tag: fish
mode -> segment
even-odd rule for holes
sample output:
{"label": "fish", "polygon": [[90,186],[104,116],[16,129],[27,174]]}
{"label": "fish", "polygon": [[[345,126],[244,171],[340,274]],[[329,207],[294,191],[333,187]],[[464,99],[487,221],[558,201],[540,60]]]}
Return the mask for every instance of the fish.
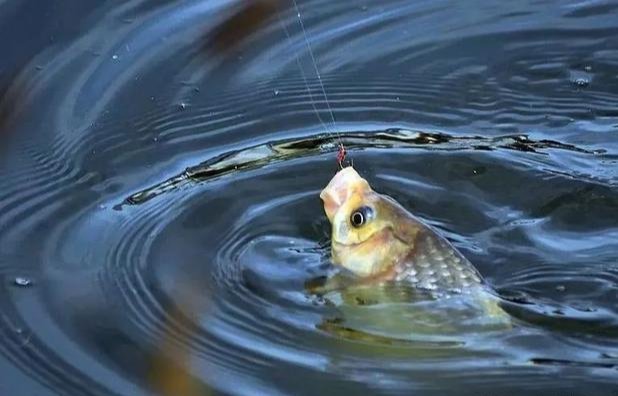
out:
{"label": "fish", "polygon": [[[500,307],[495,293],[468,259],[435,229],[408,211],[392,197],[374,191],[368,182],[350,165],[337,172],[320,194],[325,213],[331,225],[331,262],[352,276],[352,281],[357,290],[372,291],[381,290],[377,285],[393,284],[412,288],[418,295],[432,299],[451,298],[458,296],[472,296],[482,311],[489,316],[504,318],[506,314]],[[326,291],[350,286],[349,276],[346,283],[335,277],[321,287]]]}

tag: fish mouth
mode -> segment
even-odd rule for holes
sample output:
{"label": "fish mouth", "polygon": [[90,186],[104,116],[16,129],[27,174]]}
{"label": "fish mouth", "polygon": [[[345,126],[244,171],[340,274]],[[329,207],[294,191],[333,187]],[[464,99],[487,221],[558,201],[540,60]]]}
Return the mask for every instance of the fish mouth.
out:
{"label": "fish mouth", "polygon": [[324,204],[324,209],[328,218],[332,222],[336,213],[353,195],[363,191],[371,191],[368,182],[360,176],[352,167],[346,167],[337,172],[325,188],[321,191],[320,196]]}

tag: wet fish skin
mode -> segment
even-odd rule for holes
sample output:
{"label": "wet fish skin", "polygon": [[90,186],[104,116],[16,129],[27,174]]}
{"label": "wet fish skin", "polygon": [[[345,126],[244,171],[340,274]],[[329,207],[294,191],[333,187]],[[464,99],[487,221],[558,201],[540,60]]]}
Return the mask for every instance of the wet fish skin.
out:
{"label": "wet fish skin", "polygon": [[[320,195],[324,203],[325,212],[332,225],[332,249],[333,263],[347,269],[359,277],[361,282],[368,283],[390,281],[407,282],[422,290],[430,291],[434,294],[449,293],[467,293],[486,288],[483,278],[473,265],[449,242],[432,228],[410,213],[391,197],[373,191],[366,180],[361,177],[352,167],[346,167],[337,173]],[[371,214],[362,226],[354,226],[352,216],[361,208]]]}

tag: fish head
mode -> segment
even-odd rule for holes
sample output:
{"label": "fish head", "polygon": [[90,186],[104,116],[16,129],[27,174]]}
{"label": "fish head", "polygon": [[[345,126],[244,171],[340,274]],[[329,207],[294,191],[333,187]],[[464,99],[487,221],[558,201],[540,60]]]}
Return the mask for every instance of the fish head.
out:
{"label": "fish head", "polygon": [[341,265],[356,274],[362,276],[370,276],[385,272],[404,254],[407,248],[404,243],[396,234],[398,228],[398,217],[401,212],[389,198],[373,191],[368,182],[363,178],[351,167],[346,167],[338,172],[321,192],[320,197],[323,202],[325,212],[332,226],[332,259],[334,264]]}

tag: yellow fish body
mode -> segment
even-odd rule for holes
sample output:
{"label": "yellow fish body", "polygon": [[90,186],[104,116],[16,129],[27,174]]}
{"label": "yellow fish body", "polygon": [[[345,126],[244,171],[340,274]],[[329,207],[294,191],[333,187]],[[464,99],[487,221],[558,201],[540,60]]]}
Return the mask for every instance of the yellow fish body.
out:
{"label": "yellow fish body", "polygon": [[484,316],[502,321],[509,316],[499,307],[496,299],[478,271],[448,240],[406,210],[392,198],[372,190],[368,182],[351,167],[346,167],[338,172],[320,194],[326,214],[332,226],[332,262],[355,275],[354,288],[366,294],[368,289],[379,295],[384,285],[391,284],[409,286],[425,295],[429,295],[434,299],[459,295],[468,300],[472,299]]}

